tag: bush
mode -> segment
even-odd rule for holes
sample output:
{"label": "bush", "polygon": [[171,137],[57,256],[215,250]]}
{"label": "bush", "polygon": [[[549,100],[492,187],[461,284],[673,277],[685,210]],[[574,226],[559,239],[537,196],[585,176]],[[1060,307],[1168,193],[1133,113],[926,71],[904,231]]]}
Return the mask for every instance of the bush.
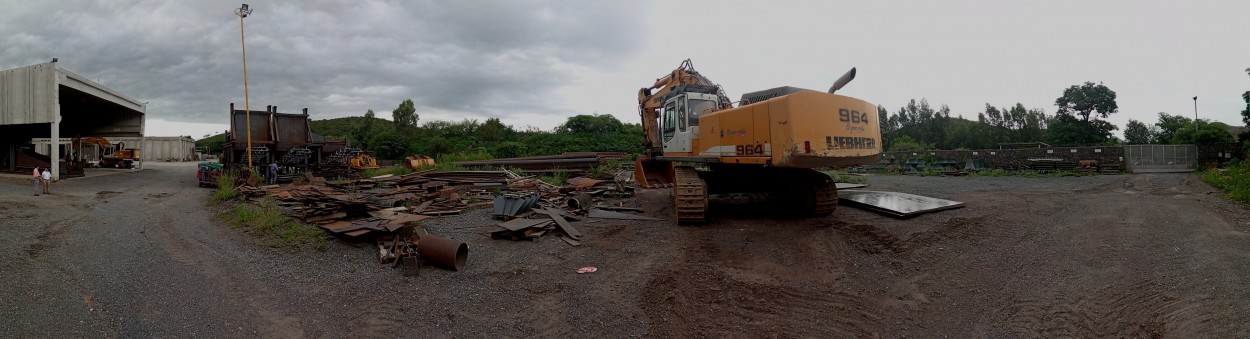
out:
{"label": "bush", "polygon": [[821,172],[830,176],[835,182],[844,183],[858,184],[862,184],[867,180],[862,176],[852,175],[836,170],[827,170]]}
{"label": "bush", "polygon": [[393,165],[395,166],[383,167],[375,169],[367,169],[363,170],[363,176],[367,178],[389,174],[400,176],[412,173],[414,172],[403,165]]}
{"label": "bush", "polygon": [[220,202],[234,200],[238,198],[240,194],[235,188],[235,183],[236,179],[234,175],[228,174],[222,174],[217,179],[217,187],[209,199],[213,202]]}
{"label": "bush", "polygon": [[1215,187],[1225,191],[1225,197],[1242,202],[1250,203],[1250,163],[1242,161],[1231,165],[1226,169],[1209,169],[1201,173],[1202,180]]}
{"label": "bush", "polygon": [[255,205],[244,203],[237,204],[234,208],[224,214],[224,218],[233,228],[242,228],[261,239],[262,244],[270,247],[288,250],[300,250],[310,245],[319,250],[325,250],[326,234],[322,230],[310,225],[304,224],[286,215],[285,211],[281,208],[271,199],[267,197]]}

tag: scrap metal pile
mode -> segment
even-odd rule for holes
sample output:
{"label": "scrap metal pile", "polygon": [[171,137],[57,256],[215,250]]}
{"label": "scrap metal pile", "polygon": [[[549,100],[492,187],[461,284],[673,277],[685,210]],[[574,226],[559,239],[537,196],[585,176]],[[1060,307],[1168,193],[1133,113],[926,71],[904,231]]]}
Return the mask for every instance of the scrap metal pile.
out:
{"label": "scrap metal pile", "polygon": [[306,176],[307,183],[253,187],[244,186],[238,189],[246,198],[257,199],[267,196],[277,201],[278,205],[287,209],[293,217],[322,228],[332,233],[350,237],[376,235],[375,232],[391,233],[408,223],[442,215],[457,214],[466,208],[490,206],[491,191],[508,189],[512,182],[525,183],[525,179],[506,171],[460,171],[450,172],[424,171],[401,176],[390,175],[371,178],[327,181],[319,177]]}
{"label": "scrap metal pile", "polygon": [[[457,270],[463,267],[467,256],[467,248],[464,243],[414,231],[419,221],[445,215],[461,214],[466,209],[491,207],[494,218],[505,221],[500,224],[501,230],[493,233],[491,238],[538,241],[545,235],[556,235],[573,245],[579,245],[584,236],[568,222],[579,220],[583,217],[640,218],[644,217],[595,209],[636,210],[631,208],[594,205],[595,196],[625,197],[632,195],[632,189],[620,181],[579,177],[568,180],[568,185],[558,186],[542,181],[536,176],[524,176],[508,170],[488,171],[441,171],[429,170],[400,176],[388,175],[364,179],[328,180],[307,173],[299,183],[255,187],[241,186],[236,189],[250,200],[271,198],[293,217],[348,239],[373,239],[377,242],[380,261],[396,266],[415,267],[419,257],[441,267]],[[437,252],[424,250],[434,244],[440,248]]]}
{"label": "scrap metal pile", "polygon": [[466,167],[501,167],[515,168],[530,172],[572,172],[589,170],[597,166],[601,166],[610,161],[618,161],[624,159],[627,154],[620,152],[567,152],[559,155],[509,158],[494,159],[490,160],[458,162],[455,164]]}

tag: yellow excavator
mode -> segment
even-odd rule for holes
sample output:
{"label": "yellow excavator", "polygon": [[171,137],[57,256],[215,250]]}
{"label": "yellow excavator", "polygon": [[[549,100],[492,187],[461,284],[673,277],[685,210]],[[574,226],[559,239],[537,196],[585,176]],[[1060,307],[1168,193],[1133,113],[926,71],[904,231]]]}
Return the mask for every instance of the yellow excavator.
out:
{"label": "yellow excavator", "polygon": [[820,168],[838,168],[875,163],[881,159],[882,149],[876,106],[866,101],[833,93],[854,79],[857,70],[853,68],[839,79],[825,92],[786,86],[744,94],[736,108],[720,87],[696,71],[688,58],[669,74],[637,92],[644,134],[644,151],[635,161],[635,181],[647,188],[673,187],[674,191],[676,216],[679,223],[699,223],[707,221],[708,195],[732,193],[770,193],[786,205],[814,215],[832,214],[837,204],[837,188],[831,177],[815,169]]}
{"label": "yellow excavator", "polygon": [[99,162],[97,166],[107,168],[130,168],[133,162],[140,161],[139,154],[139,150],[135,148],[126,148],[124,143],[120,142],[113,144],[103,137],[84,137],[79,139],[79,144],[93,144],[99,146]]}

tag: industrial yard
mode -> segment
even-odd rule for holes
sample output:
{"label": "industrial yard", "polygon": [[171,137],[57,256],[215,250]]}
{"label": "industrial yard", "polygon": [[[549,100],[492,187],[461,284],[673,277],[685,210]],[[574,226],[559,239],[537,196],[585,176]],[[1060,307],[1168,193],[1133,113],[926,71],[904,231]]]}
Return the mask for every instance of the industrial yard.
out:
{"label": "industrial yard", "polygon": [[[490,239],[498,224],[487,207],[422,221],[427,232],[467,242],[471,255],[461,272],[425,267],[414,277],[378,263],[376,247],[339,240],[329,242],[326,251],[291,252],[267,248],[242,230],[230,228],[213,217],[221,206],[208,203],[209,190],[195,187],[192,163],[150,163],[146,170],[58,182],[51,196],[30,197],[28,183],[12,180],[0,182],[7,233],[0,242],[5,284],[0,289],[0,326],[16,337],[318,336],[341,337],[584,337],[593,336],[768,337],[921,337],[944,336],[1017,337],[1141,337],[1145,336],[1236,337],[1250,333],[1243,315],[1249,312],[1250,218],[1243,204],[1227,200],[1193,174],[1100,175],[1080,177],[933,177],[874,175],[865,177],[871,189],[901,191],[966,202],[964,208],[899,219],[844,206],[828,217],[778,217],[763,204],[740,198],[712,199],[710,210],[721,215],[703,227],[674,225],[671,199],[665,190],[646,190],[610,203],[639,208],[664,222],[590,219],[570,222],[584,235],[581,247],[550,237],[538,242]],[[595,273],[577,274],[578,268],[596,266]]]}
{"label": "industrial yard", "polygon": [[793,1],[732,4],[716,1],[575,2],[270,1],[259,3],[119,1],[8,1],[0,13],[0,277],[0,338],[1250,338],[1250,67],[1250,44],[1243,44],[1250,1],[1155,2]]}

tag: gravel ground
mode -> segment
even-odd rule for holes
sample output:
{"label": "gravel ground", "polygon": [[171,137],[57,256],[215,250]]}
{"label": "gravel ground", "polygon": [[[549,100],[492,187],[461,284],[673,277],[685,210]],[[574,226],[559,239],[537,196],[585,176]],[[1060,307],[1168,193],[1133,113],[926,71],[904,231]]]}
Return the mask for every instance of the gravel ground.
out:
{"label": "gravel ground", "polygon": [[[0,181],[0,266],[0,326],[8,337],[588,337],[592,336],[755,337],[1019,337],[1102,336],[1249,337],[1250,291],[1244,284],[1250,276],[1250,218],[1243,204],[1226,201],[1190,173],[1059,178],[873,176],[867,179],[873,190],[893,190],[964,201],[965,208],[898,220],[844,206],[827,218],[780,217],[763,204],[743,198],[713,201],[714,222],[700,227],[677,227],[668,222],[584,221],[572,223],[587,236],[584,246],[573,247],[552,236],[536,243],[489,239],[495,223],[484,209],[424,222],[427,232],[469,243],[470,255],[465,271],[455,272],[426,267],[414,278],[378,264],[372,246],[332,240],[327,251],[283,252],[261,247],[254,238],[212,218],[217,208],[206,203],[209,190],[195,187],[193,163],[151,163],[141,172],[68,180],[53,185],[53,196],[30,196],[29,183]],[[671,198],[663,191],[647,191],[625,202],[662,218],[672,214]],[[597,266],[597,273],[575,274],[582,266]]]}

